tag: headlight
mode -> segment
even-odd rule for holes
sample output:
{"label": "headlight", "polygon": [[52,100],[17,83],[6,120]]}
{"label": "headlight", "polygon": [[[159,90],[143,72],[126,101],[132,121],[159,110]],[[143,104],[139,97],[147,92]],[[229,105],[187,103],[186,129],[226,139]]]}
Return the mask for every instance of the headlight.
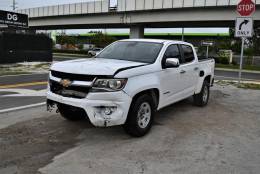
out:
{"label": "headlight", "polygon": [[93,85],[92,91],[95,92],[104,92],[109,91],[109,92],[122,90],[126,84],[127,80],[128,79],[99,79],[95,80],[95,81]]}

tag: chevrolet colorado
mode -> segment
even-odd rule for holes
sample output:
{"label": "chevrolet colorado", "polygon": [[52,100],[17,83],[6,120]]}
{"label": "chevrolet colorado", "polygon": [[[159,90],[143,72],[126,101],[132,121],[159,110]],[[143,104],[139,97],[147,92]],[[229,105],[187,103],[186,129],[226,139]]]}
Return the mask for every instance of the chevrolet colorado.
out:
{"label": "chevrolet colorado", "polygon": [[195,105],[202,106],[207,105],[210,93],[210,87],[213,83],[214,79],[214,69],[215,63],[213,59],[198,60],[198,58],[193,45],[185,42],[177,41],[142,39],[127,39],[114,42],[103,50],[93,58],[72,60],[53,64],[50,71],[47,95],[47,105],[49,109],[55,105],[62,116],[69,120],[76,120],[88,118],[94,126],[103,127],[119,125],[123,125],[126,132],[133,136],[143,136],[149,131],[153,123],[153,119],[156,111],[193,95]]}

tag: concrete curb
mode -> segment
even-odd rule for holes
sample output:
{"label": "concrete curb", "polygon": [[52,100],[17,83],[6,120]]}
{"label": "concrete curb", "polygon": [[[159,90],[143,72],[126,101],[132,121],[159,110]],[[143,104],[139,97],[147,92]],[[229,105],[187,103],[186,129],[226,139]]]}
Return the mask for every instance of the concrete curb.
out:
{"label": "concrete curb", "polygon": [[[215,70],[226,71],[235,72],[239,72],[239,70],[238,69],[234,69],[220,68],[215,68]],[[247,73],[251,73],[260,74],[260,71],[246,70],[242,70],[242,72]]]}

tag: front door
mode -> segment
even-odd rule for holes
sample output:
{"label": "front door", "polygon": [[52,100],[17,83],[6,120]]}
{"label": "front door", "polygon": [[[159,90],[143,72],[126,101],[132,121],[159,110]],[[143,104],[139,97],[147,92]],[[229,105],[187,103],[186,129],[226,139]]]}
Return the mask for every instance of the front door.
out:
{"label": "front door", "polygon": [[181,70],[181,66],[176,68],[164,68],[164,64],[165,64],[167,58],[175,58],[179,59],[180,63],[181,64],[182,64],[181,53],[178,45],[174,44],[169,46],[168,46],[162,59],[162,67],[163,69],[160,74],[161,90],[162,88],[161,95],[161,99],[160,106],[158,107],[163,107],[168,105],[180,99],[184,84],[185,84],[185,79],[182,78],[182,75],[180,71]]}

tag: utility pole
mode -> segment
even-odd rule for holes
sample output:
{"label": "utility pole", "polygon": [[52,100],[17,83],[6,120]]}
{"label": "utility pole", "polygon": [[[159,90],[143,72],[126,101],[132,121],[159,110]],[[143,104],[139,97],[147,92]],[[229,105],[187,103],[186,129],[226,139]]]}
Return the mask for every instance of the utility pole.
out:
{"label": "utility pole", "polygon": [[16,5],[17,5],[16,0],[13,0],[13,4],[11,6],[14,12],[17,8]]}
{"label": "utility pole", "polygon": [[185,35],[184,31],[185,32],[184,30],[186,29],[182,28],[182,41],[184,41],[184,33]]}

